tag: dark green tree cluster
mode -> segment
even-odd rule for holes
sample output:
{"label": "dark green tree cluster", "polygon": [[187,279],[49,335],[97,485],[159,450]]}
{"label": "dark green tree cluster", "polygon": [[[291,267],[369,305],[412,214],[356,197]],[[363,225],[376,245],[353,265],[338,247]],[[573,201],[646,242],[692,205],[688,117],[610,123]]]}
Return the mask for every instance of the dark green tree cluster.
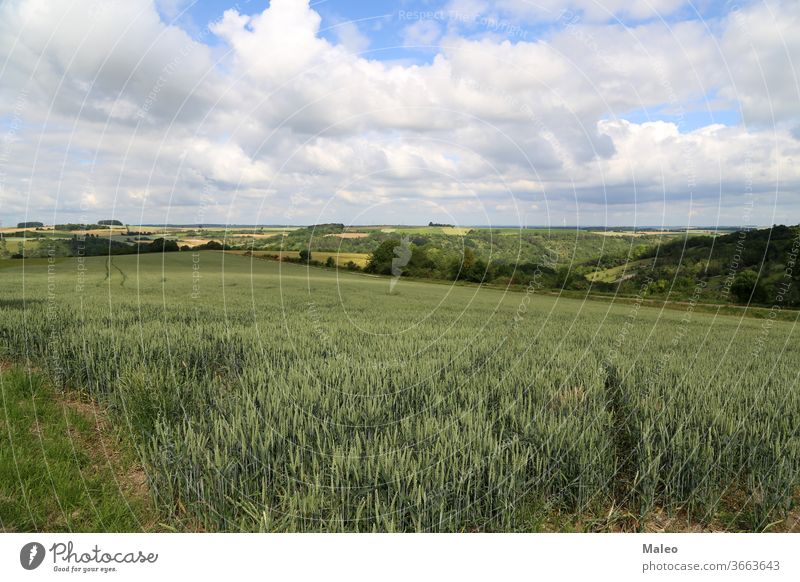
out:
{"label": "dark green tree cluster", "polygon": [[770,305],[777,303],[791,307],[800,306],[800,268],[790,266],[798,257],[800,227],[776,225],[770,228],[742,230],[719,236],[697,236],[675,239],[649,248],[634,258],[649,259],[646,264],[633,267],[628,278],[620,283],[595,285],[597,289],[630,293],[646,285],[648,293],[673,299],[689,299],[702,286],[700,299],[704,301]]}
{"label": "dark green tree cluster", "polygon": [[[368,263],[364,270],[369,273],[417,278],[428,278],[498,284],[527,284],[534,279],[544,287],[553,287],[575,282],[579,279],[585,281],[582,276],[561,271],[556,271],[553,267],[531,262],[516,264],[509,261],[500,260],[488,262],[478,257],[468,245],[460,251],[445,252],[431,245],[418,246],[411,242],[404,242],[397,238],[383,241],[370,256]],[[406,252],[402,246],[408,247]]]}

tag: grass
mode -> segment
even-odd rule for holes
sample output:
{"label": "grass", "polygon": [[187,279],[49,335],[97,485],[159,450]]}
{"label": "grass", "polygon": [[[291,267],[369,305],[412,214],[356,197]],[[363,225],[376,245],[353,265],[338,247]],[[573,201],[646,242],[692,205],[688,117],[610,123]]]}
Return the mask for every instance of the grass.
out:
{"label": "grass", "polygon": [[646,529],[659,522],[686,529],[739,531],[794,530],[800,470],[800,390],[797,385],[800,351],[795,325],[782,322],[562,298],[538,292],[508,293],[495,289],[391,279],[212,252],[115,257],[110,272],[103,257],[61,261],[49,278],[46,266],[26,266],[23,306],[22,269],[5,269],[0,280],[0,337],[7,358],[32,358],[57,388],[79,389],[100,403],[141,456],[161,519],[215,531],[609,531]]}
{"label": "grass", "polygon": [[23,261],[19,259],[0,259],[0,270],[13,269],[18,272],[23,268],[23,264],[26,267],[45,267],[49,264],[56,264],[64,260],[62,257],[55,257],[51,258],[28,258]]}
{"label": "grass", "polygon": [[77,532],[154,530],[154,511],[144,483],[144,472],[136,469],[131,451],[116,439],[104,420],[102,411],[90,403],[56,393],[41,376],[18,369],[9,369],[0,374],[3,411],[0,421],[0,530],[5,532],[20,531]]}
{"label": "grass", "polygon": [[633,274],[639,266],[642,266],[653,262],[652,259],[631,260],[625,264],[602,270],[586,274],[586,279],[590,281],[610,283],[617,281],[627,274]]}

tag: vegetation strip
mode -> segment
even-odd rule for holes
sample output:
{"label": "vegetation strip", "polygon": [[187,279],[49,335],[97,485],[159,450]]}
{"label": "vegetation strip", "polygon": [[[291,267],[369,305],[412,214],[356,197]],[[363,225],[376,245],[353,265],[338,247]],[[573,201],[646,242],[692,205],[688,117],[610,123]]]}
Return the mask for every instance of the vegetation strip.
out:
{"label": "vegetation strip", "polygon": [[0,438],[0,528],[3,532],[25,531],[70,532],[158,530],[144,472],[136,467],[132,454],[107,424],[104,413],[94,404],[76,399],[75,394],[59,394],[40,375],[17,368],[9,368],[0,372],[3,411]]}

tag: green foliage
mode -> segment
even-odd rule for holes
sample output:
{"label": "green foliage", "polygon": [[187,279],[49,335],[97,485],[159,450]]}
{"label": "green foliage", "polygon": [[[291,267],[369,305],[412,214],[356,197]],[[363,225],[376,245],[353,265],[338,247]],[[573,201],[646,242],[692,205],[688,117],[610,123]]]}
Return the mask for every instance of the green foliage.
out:
{"label": "green foliage", "polygon": [[225,250],[226,246],[224,244],[217,241],[212,240],[205,243],[194,247],[188,248],[187,246],[187,250],[199,251],[202,250],[214,250],[218,251]]}
{"label": "green foliage", "polygon": [[84,230],[92,228],[92,225],[83,224],[75,223],[66,223],[62,224],[57,224],[53,227],[55,231],[69,231]]}
{"label": "green foliage", "polygon": [[[631,516],[625,527],[640,528],[655,509],[714,528],[757,531],[783,518],[792,509],[800,472],[800,391],[796,379],[800,350],[793,325],[775,321],[766,335],[760,321],[559,299],[483,288],[402,281],[388,294],[388,279],[206,252],[197,259],[188,253],[116,257],[109,271],[106,258],[85,259],[83,273],[72,258],[55,265],[56,298],[48,299],[47,265],[27,265],[23,298],[21,268],[4,269],[0,282],[0,336],[7,357],[32,357],[57,386],[80,388],[100,400],[136,444],[160,510],[174,520],[189,520],[206,530],[327,531],[527,531],[578,522],[580,529],[619,528],[608,516],[618,511]],[[524,275],[556,276],[545,268]],[[709,341],[709,330],[725,341]]]}
{"label": "green foliage", "polygon": [[730,290],[736,299],[741,303],[746,303],[753,302],[760,303],[766,300],[766,292],[759,279],[758,273],[749,269],[738,274],[732,284]]}
{"label": "green foliage", "polygon": [[148,245],[142,247],[142,250],[148,252],[177,252],[180,250],[177,241],[171,239],[161,238],[156,238]]}
{"label": "green foliage", "polygon": [[[3,429],[0,433],[0,531],[94,532],[135,531],[151,526],[152,510],[148,499],[133,496],[130,487],[112,469],[122,472],[132,470],[132,454],[121,443],[115,442],[91,412],[83,412],[80,407],[64,402],[40,376],[15,369],[0,373],[0,388],[3,405]],[[97,441],[100,434],[106,434],[104,443]]]}
{"label": "green foliage", "polygon": [[560,289],[570,288],[577,276],[574,270],[566,266],[562,266],[557,269],[555,276],[555,286]]}
{"label": "green foliage", "polygon": [[370,255],[365,271],[369,273],[388,275],[392,275],[392,262],[395,257],[395,249],[401,245],[401,240],[397,239],[390,239],[382,242],[377,247]]}
{"label": "green foliage", "polygon": [[734,302],[742,304],[760,304],[771,305],[777,302],[783,306],[800,307],[800,269],[790,267],[800,252],[800,227],[777,225],[770,228],[743,230],[715,237],[706,236],[678,237],[651,247],[635,257],[642,260],[627,262],[624,277],[618,278],[614,284],[597,285],[598,290],[634,293],[643,285],[649,285],[650,291],[673,299],[685,300],[694,296],[698,285],[703,285],[698,299],[708,302]]}

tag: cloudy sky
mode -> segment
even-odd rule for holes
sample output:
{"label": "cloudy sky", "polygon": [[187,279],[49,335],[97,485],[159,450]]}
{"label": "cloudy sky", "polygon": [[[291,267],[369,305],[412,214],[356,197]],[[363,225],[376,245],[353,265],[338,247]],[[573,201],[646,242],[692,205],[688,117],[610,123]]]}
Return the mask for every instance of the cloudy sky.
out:
{"label": "cloudy sky", "polygon": [[287,0],[192,1],[180,0],[7,0],[0,5],[0,220],[7,225],[23,220],[92,222],[113,217],[128,223],[220,223],[305,224],[334,221],[355,224],[444,222],[471,225],[730,225],[800,223],[800,1],[622,0],[431,0],[427,1]]}

